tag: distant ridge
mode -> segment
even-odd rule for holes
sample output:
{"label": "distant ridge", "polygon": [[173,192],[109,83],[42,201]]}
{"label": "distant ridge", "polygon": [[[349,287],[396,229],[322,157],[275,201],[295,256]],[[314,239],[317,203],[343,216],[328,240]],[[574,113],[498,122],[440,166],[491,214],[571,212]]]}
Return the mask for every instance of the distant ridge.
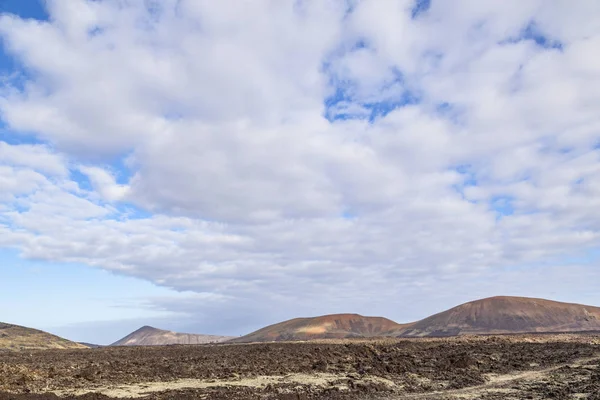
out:
{"label": "distant ridge", "polygon": [[151,346],[177,344],[202,344],[223,342],[233,337],[222,336],[195,334],[179,333],[155,328],[148,326],[144,326],[139,329],[126,336],[110,346]]}
{"label": "distant ridge", "polygon": [[80,344],[88,348],[99,348],[104,347],[106,346],[95,344],[84,342],[77,342]]}
{"label": "distant ridge", "polygon": [[229,341],[231,342],[255,342],[308,340],[332,338],[406,337],[439,337],[472,334],[560,333],[600,331],[600,308],[586,305],[567,303],[535,298],[503,296],[497,296],[468,302],[416,322],[400,324],[382,317],[366,317],[356,314],[338,314],[307,318],[298,318],[271,325],[244,336]]}
{"label": "distant ridge", "polygon": [[535,298],[501,296],[497,296],[465,303],[411,324],[406,327],[395,332],[393,336],[408,337],[449,336],[471,334],[545,333],[579,332],[588,331],[600,331],[600,308],[586,305],[567,303]]}
{"label": "distant ridge", "polygon": [[370,337],[387,336],[393,331],[403,328],[405,326],[382,317],[367,317],[357,314],[334,314],[310,318],[298,318],[271,325],[244,336],[232,340],[229,342],[255,342],[278,341],[310,340],[315,339],[337,338]]}
{"label": "distant ridge", "polygon": [[82,349],[86,348],[85,346],[51,334],[46,332],[21,326],[4,323],[0,323],[0,351],[4,350],[15,351],[39,350],[50,349]]}
{"label": "distant ridge", "polygon": [[[600,307],[554,301],[536,298],[497,296],[468,302],[412,323],[400,324],[383,317],[370,317],[357,314],[336,314],[305,318],[297,318],[271,325],[241,337],[235,337],[180,333],[143,326],[110,346],[150,346],[177,344],[236,343],[284,341],[300,341],[322,339],[393,337],[408,338],[498,334],[600,332]],[[0,351],[12,351],[46,349],[83,349],[102,346],[86,343],[76,343],[39,330],[4,323],[0,323]]]}

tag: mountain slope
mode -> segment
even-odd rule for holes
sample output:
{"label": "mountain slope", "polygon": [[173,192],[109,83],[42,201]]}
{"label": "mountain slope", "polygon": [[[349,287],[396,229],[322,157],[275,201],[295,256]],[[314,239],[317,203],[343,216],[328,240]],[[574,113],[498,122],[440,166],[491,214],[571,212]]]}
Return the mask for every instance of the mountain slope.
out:
{"label": "mountain slope", "polygon": [[159,345],[182,344],[201,344],[222,342],[232,338],[231,337],[223,336],[179,333],[170,331],[162,330],[148,326],[144,326],[112,344],[111,346],[144,346]]}
{"label": "mountain slope", "polygon": [[469,302],[421,320],[395,332],[395,336],[410,337],[439,336],[450,336],[464,334],[477,334],[543,332],[557,332],[600,331],[600,308],[577,304],[565,303],[541,299],[518,297],[498,296]]}
{"label": "mountain slope", "polygon": [[0,350],[11,350],[16,351],[46,349],[83,349],[87,347],[82,345],[39,330],[4,323],[0,323]]}
{"label": "mountain slope", "polygon": [[367,337],[385,336],[391,331],[400,329],[404,326],[382,317],[367,317],[356,314],[335,314],[309,318],[298,318],[271,325],[239,338],[231,340],[231,342],[251,342],[286,341],[332,338]]}

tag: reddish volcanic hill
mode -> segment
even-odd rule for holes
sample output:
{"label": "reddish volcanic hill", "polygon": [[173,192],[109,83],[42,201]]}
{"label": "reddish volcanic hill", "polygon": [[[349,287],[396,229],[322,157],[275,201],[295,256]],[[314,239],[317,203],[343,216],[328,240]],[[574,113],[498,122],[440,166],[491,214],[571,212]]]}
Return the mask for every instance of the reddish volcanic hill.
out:
{"label": "reddish volcanic hill", "polygon": [[390,332],[404,328],[404,325],[398,324],[388,319],[380,317],[367,317],[356,314],[335,314],[309,318],[297,318],[268,326],[245,336],[230,341],[233,342],[255,342],[278,341],[309,340],[314,339],[337,338],[368,337],[387,336]]}
{"label": "reddish volcanic hill", "polygon": [[196,334],[179,333],[170,331],[162,330],[148,326],[144,326],[116,342],[110,346],[146,346],[159,345],[182,344],[201,344],[222,342],[232,338],[231,337]]}
{"label": "reddish volcanic hill", "polygon": [[410,337],[441,336],[451,336],[463,334],[477,334],[543,332],[559,332],[600,331],[600,308],[577,304],[566,303],[534,298],[512,297],[498,296],[466,303],[414,323],[396,332],[395,336]]}
{"label": "reddish volcanic hill", "polygon": [[413,323],[399,324],[383,317],[364,317],[357,314],[345,314],[329,315],[311,318],[298,318],[268,326],[250,334],[230,341],[233,342],[253,342],[305,340],[331,338],[374,337],[390,336],[395,337],[423,337],[452,336],[468,334],[552,333],[592,331],[600,331],[600,308],[586,305],[566,303],[534,298],[499,296],[469,302]]}

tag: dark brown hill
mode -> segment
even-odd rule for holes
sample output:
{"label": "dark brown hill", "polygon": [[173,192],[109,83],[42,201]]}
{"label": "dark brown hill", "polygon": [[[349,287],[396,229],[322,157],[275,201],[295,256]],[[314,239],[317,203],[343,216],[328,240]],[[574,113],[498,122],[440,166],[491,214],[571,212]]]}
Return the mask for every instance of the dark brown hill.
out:
{"label": "dark brown hill", "polygon": [[231,337],[210,335],[195,334],[179,333],[155,328],[148,326],[144,326],[116,342],[110,346],[144,346],[159,345],[182,344],[201,344],[222,342],[232,338]]}
{"label": "dark brown hill", "polygon": [[309,318],[298,318],[271,325],[242,337],[234,339],[230,342],[251,342],[284,341],[304,340],[334,338],[368,337],[387,336],[390,332],[404,328],[404,326],[382,317],[367,317],[356,314],[335,314]]}
{"label": "dark brown hill", "polygon": [[43,331],[5,323],[0,323],[0,351],[5,350],[18,351],[48,349],[82,349],[87,347],[82,345],[62,338]]}
{"label": "dark brown hill", "polygon": [[416,322],[396,332],[395,336],[412,337],[439,336],[451,336],[465,334],[500,334],[511,333],[600,331],[600,308],[578,304],[565,303],[533,298],[498,296],[466,303]]}

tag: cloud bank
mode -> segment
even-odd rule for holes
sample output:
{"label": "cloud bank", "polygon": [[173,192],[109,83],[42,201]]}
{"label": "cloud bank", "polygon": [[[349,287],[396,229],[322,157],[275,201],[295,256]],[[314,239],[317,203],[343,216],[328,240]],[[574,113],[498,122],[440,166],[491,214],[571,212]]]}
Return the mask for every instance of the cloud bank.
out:
{"label": "cloud bank", "polygon": [[[568,300],[600,301],[594,290],[600,234],[600,110],[599,2],[514,1],[478,3],[467,1],[256,1],[251,3],[179,0],[139,2],[72,0],[49,0],[49,21],[25,20],[13,15],[0,16],[0,33],[5,49],[22,67],[1,80],[0,111],[4,126],[0,143],[0,246],[18,249],[25,258],[81,263],[190,293],[189,299],[148,299],[148,307],[185,312],[212,323],[224,314],[262,321],[304,314],[344,311],[374,312],[407,319],[441,309],[440,305],[493,294],[529,294]],[[429,300],[417,311],[404,307],[417,297]]]}

